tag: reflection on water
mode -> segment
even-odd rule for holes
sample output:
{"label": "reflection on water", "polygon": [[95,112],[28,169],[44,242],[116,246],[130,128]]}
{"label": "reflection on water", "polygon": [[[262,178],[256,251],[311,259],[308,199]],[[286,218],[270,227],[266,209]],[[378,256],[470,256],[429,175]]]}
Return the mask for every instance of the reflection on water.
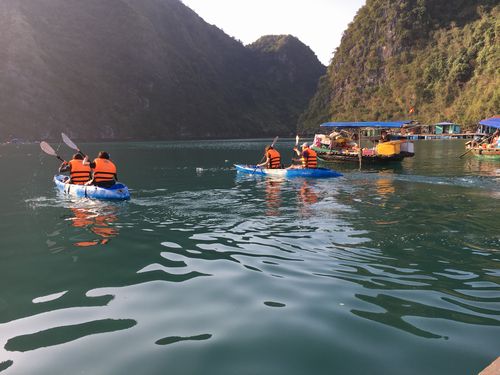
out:
{"label": "reflection on water", "polygon": [[112,226],[117,220],[117,215],[118,207],[111,205],[106,206],[101,206],[98,210],[89,208],[80,208],[70,207],[73,216],[65,220],[71,221],[73,227],[82,229],[90,232],[98,236],[98,239],[83,241],[78,241],[74,243],[75,246],[84,247],[99,245],[104,245],[108,243],[110,239],[118,235],[118,229]]}
{"label": "reflection on water", "polygon": [[266,190],[265,188],[266,196],[266,201],[267,207],[266,216],[279,216],[279,210],[282,204],[281,193],[282,184],[284,183],[284,179],[270,178],[265,179]]}
{"label": "reflection on water", "polygon": [[395,189],[392,178],[385,178],[381,177],[376,180],[376,190],[379,196],[383,199],[387,199],[390,195],[395,193]]}

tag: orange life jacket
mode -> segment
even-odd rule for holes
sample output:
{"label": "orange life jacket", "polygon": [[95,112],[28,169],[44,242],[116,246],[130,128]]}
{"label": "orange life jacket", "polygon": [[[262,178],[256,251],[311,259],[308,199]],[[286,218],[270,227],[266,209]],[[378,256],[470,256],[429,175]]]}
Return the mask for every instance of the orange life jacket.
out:
{"label": "orange life jacket", "polygon": [[306,148],[302,153],[301,162],[302,160],[302,167],[305,168],[317,168],[317,153],[313,150],[309,148]]}
{"label": "orange life jacket", "polygon": [[268,163],[267,168],[274,169],[280,168],[281,166],[281,160],[280,153],[274,149],[269,149],[266,154],[269,159]]}
{"label": "orange life jacket", "polygon": [[94,181],[97,182],[109,181],[113,181],[117,172],[116,167],[113,162],[107,159],[101,158],[97,158],[94,160],[95,166],[93,173]]}
{"label": "orange life jacket", "polygon": [[89,165],[84,165],[83,160],[79,159],[73,159],[68,162],[70,166],[70,178],[72,183],[75,184],[82,185],[89,181],[91,177],[91,169]]}

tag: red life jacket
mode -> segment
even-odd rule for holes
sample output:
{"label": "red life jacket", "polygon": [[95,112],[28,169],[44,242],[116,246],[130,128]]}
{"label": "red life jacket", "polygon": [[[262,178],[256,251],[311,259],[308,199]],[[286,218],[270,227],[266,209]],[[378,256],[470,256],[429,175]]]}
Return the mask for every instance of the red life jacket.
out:
{"label": "red life jacket", "polygon": [[113,162],[107,159],[101,158],[97,158],[94,160],[95,166],[93,170],[93,177],[95,182],[111,181],[115,180],[115,176],[117,171],[116,167]]}
{"label": "red life jacket", "polygon": [[302,167],[305,168],[317,168],[317,153],[313,150],[309,148],[306,148],[302,153],[302,158],[301,156],[302,163]]}
{"label": "red life jacket", "polygon": [[83,160],[79,159],[73,159],[68,162],[70,166],[70,178],[72,183],[75,184],[82,185],[89,181],[91,177],[91,169],[89,165],[84,165]]}
{"label": "red life jacket", "polygon": [[281,160],[280,153],[274,149],[269,149],[266,154],[269,160],[268,163],[267,168],[274,169],[280,168],[281,166]]}

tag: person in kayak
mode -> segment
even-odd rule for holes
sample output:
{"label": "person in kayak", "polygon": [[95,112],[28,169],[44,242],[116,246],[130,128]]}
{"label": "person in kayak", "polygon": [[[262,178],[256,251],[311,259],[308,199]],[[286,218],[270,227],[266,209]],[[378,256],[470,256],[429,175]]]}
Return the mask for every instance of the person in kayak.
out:
{"label": "person in kayak", "polygon": [[85,184],[89,185],[94,185],[105,188],[113,186],[117,180],[117,169],[114,163],[110,159],[110,157],[108,153],[104,151],[99,151],[97,158],[93,162],[89,162],[87,155],[84,160],[84,164],[89,165],[92,170],[92,179]]}
{"label": "person in kayak", "polygon": [[91,178],[91,167],[88,165],[84,165],[83,158],[81,154],[78,153],[73,155],[71,160],[68,162],[64,161],[61,165],[59,169],[59,173],[69,172],[70,174],[69,179],[65,182],[72,184],[83,185],[88,182]]}
{"label": "person in kayak", "polygon": [[299,151],[295,146],[293,150],[296,154],[301,157],[301,165],[299,166],[293,166],[293,165],[289,168],[294,168],[313,169],[317,168],[317,155],[315,151],[310,148],[309,147],[308,143],[303,143],[301,147],[303,151]]}
{"label": "person in kayak", "polygon": [[267,159],[262,163],[257,165],[257,167],[265,167],[271,169],[277,169],[282,168],[281,159],[280,153],[276,150],[274,148],[272,145],[268,145],[267,147],[266,145],[264,156]]}

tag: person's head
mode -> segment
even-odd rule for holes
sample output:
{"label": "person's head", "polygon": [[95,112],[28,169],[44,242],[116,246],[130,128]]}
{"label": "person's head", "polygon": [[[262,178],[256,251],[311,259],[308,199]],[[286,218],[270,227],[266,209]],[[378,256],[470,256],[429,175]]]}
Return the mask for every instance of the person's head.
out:
{"label": "person's head", "polygon": [[105,159],[109,159],[110,157],[108,153],[104,151],[101,151],[99,152],[97,157],[100,158]]}
{"label": "person's head", "polygon": [[267,145],[265,148],[265,150],[266,152],[274,148],[273,147],[272,145]]}
{"label": "person's head", "polygon": [[73,155],[72,158],[72,159],[77,160],[83,160],[83,156],[79,153],[77,153]]}
{"label": "person's head", "polygon": [[304,149],[309,148],[309,144],[306,142],[304,142],[301,147],[303,148],[301,149]]}

